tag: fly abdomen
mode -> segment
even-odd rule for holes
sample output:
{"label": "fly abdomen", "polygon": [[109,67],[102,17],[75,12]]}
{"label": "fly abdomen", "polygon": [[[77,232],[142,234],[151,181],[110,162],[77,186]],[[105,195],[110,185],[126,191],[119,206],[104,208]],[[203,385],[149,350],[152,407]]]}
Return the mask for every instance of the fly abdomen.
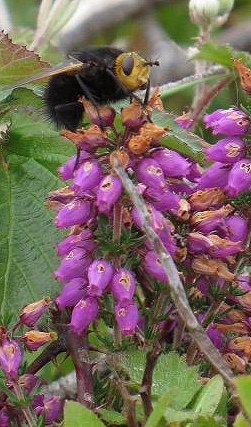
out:
{"label": "fly abdomen", "polygon": [[74,75],[67,75],[65,74],[52,77],[48,83],[44,96],[47,107],[47,113],[49,118],[56,123],[59,128],[64,127],[73,131],[77,129],[81,121],[84,110],[83,105],[77,101],[81,93],[79,85]]}

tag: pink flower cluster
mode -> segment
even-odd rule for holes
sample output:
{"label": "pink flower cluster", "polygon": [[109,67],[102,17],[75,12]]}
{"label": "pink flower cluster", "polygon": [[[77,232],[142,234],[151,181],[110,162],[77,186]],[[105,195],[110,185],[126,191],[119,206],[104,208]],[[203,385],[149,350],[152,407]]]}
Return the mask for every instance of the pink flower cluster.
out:
{"label": "pink flower cluster", "polygon": [[[138,283],[144,293],[153,292],[156,282],[168,284],[169,280],[150,241],[143,239],[141,216],[123,190],[120,180],[113,171],[113,159],[115,154],[135,182],[135,190],[141,194],[146,202],[151,220],[151,225],[176,263],[183,269],[184,281],[191,283],[200,295],[210,298],[210,288],[215,286],[226,291],[226,284],[238,282],[235,268],[238,258],[246,249],[249,224],[245,215],[237,212],[228,200],[250,189],[251,183],[251,163],[244,138],[249,130],[249,117],[235,108],[220,110],[205,116],[206,127],[210,127],[214,134],[221,134],[226,137],[205,150],[206,158],[214,163],[204,170],[195,162],[174,151],[161,146],[161,139],[167,130],[149,122],[139,106],[135,103],[124,109],[121,116],[124,132],[119,135],[113,124],[114,111],[107,109],[103,118],[102,111],[91,117],[94,124],[88,129],[73,134],[67,131],[62,134],[77,146],[79,153],[58,170],[62,178],[70,184],[50,195],[50,205],[58,212],[54,222],[58,228],[70,228],[70,233],[56,248],[62,260],[54,275],[63,285],[62,291],[55,301],[59,310],[70,308],[69,326],[77,334],[85,334],[88,328],[102,313],[103,297],[108,294],[113,297],[115,318],[122,335],[131,335],[144,326],[135,301]],[[105,217],[111,230],[117,227],[116,210],[119,206],[119,226],[129,234],[134,230],[143,240],[133,248],[135,259],[140,259],[136,267],[128,268],[127,261],[131,254],[125,252],[122,257],[109,252],[100,258],[100,243],[98,235],[99,219]],[[208,334],[218,347],[222,341],[222,331],[213,322],[208,329]],[[204,313],[198,313],[198,318],[205,319]],[[97,125],[102,117],[102,129]]]}
{"label": "pink flower cluster", "polygon": [[33,328],[45,313],[52,302],[50,298],[45,298],[25,306],[22,310],[19,317],[19,321],[14,327],[12,331],[8,331],[8,329],[1,325],[0,334],[0,367],[4,373],[6,378],[6,386],[9,390],[10,395],[2,391],[1,395],[0,426],[7,427],[11,426],[11,420],[18,418],[18,423],[27,421],[24,414],[18,406],[15,408],[10,397],[13,393],[18,401],[22,395],[22,407],[25,407],[24,403],[26,400],[26,406],[32,410],[35,420],[35,416],[43,418],[45,426],[53,424],[58,419],[62,412],[63,405],[61,399],[57,396],[53,396],[38,394],[41,386],[43,382],[36,376],[29,373],[19,374],[24,361],[24,350],[35,351],[43,346],[56,340],[58,335],[53,332],[45,332],[38,330],[31,329],[15,338],[16,332],[20,327],[24,327]]}

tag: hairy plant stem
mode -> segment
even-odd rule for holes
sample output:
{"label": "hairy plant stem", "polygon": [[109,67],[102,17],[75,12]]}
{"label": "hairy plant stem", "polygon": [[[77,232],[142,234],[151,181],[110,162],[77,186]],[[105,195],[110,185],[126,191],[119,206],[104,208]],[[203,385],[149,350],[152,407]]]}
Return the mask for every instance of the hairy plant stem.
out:
{"label": "hairy plant stem", "polygon": [[71,356],[75,367],[77,384],[77,397],[79,402],[88,408],[93,409],[95,404],[94,401],[93,380],[92,376],[91,363],[89,359],[89,353],[88,342],[87,337],[81,337],[71,331],[72,332],[68,332],[68,345]]}
{"label": "hairy plant stem", "polygon": [[65,337],[60,337],[57,341],[52,343],[47,347],[45,349],[26,369],[26,373],[33,374],[35,374],[48,363],[49,363],[56,359],[56,358],[59,354],[67,351],[67,346],[66,342]]}
{"label": "hairy plant stem", "polygon": [[194,129],[198,121],[201,117],[205,110],[211,102],[220,92],[222,90],[232,81],[232,77],[230,76],[221,80],[217,83],[214,86],[210,87],[205,86],[202,91],[198,94],[198,97],[196,103],[192,106],[191,111],[190,117],[193,121],[193,125],[191,129],[192,130]]}
{"label": "hairy plant stem", "polygon": [[[27,423],[29,427],[36,427],[37,425],[37,421],[34,417],[30,408],[28,407],[21,407],[21,410]],[[18,383],[14,382],[12,382],[13,390],[17,397],[20,401],[24,401],[25,397],[21,388]]]}

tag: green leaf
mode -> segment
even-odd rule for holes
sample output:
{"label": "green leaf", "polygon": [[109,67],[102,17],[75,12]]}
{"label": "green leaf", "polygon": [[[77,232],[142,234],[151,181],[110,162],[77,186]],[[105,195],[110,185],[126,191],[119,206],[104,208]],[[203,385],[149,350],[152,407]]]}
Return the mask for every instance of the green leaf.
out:
{"label": "green leaf", "polygon": [[99,419],[93,412],[77,402],[71,401],[66,401],[64,408],[64,427],[105,427],[103,423]]}
{"label": "green leaf", "polygon": [[8,36],[2,32],[0,32],[0,101],[10,94],[11,90],[7,89],[5,86],[14,84],[21,80],[25,79],[35,74],[50,65],[42,61],[38,55],[31,51],[27,50],[25,46],[14,44]]}
{"label": "green leaf", "polygon": [[191,158],[201,163],[204,161],[203,147],[205,147],[205,141],[198,136],[180,127],[175,121],[175,116],[167,112],[162,112],[155,110],[152,115],[153,122],[160,126],[164,127],[168,127],[169,131],[166,137],[162,139],[162,145],[171,149],[174,149],[182,154]]}
{"label": "green leaf", "polygon": [[[194,421],[193,422],[192,427],[227,427],[227,424],[225,423],[221,420],[217,418],[209,417],[211,418],[203,417],[198,417],[200,418]],[[188,427],[187,425],[186,427]]]}
{"label": "green leaf", "polygon": [[[154,371],[152,389],[152,393],[160,395],[170,393],[171,402],[171,406],[176,409],[181,409],[186,407],[201,387],[197,380],[197,372],[196,368],[190,367],[187,366],[183,358],[174,353],[160,355]],[[131,352],[126,352],[122,353],[122,363],[126,369],[127,369],[132,380],[141,384],[146,361],[146,353],[142,351],[133,351]]]}
{"label": "green leaf", "polygon": [[234,427],[250,427],[248,422],[244,417],[242,414],[238,414],[238,415],[234,423]]}
{"label": "green leaf", "polygon": [[236,387],[240,397],[242,403],[245,409],[251,418],[251,398],[250,400],[251,392],[251,376],[241,376],[237,378],[236,379]]}
{"label": "green leaf", "polygon": [[228,45],[220,45],[210,42],[203,44],[198,54],[196,54],[194,58],[202,59],[204,60],[222,65],[230,69],[233,69],[233,59],[240,59],[244,60],[247,65],[251,65],[251,56],[244,52],[238,52],[234,50]]}
{"label": "green leaf", "polygon": [[219,374],[210,379],[209,381],[202,389],[199,394],[192,408],[195,413],[204,414],[202,415],[209,416],[214,415],[221,400],[223,395],[224,389],[224,383],[222,378]]}
{"label": "green leaf", "polygon": [[145,425],[145,427],[158,427],[159,423],[164,416],[165,414],[166,409],[170,402],[171,402],[170,393],[161,396],[156,404]]}
{"label": "green leaf", "polygon": [[11,122],[11,126],[2,142],[0,140],[0,220],[1,224],[0,235],[0,311],[3,316],[13,311],[16,315],[23,305],[48,295],[54,296],[59,288],[51,276],[57,266],[58,262],[55,252],[55,245],[60,239],[60,234],[53,225],[53,215],[46,206],[46,199],[49,192],[62,185],[56,174],[56,167],[67,160],[73,149],[46,121],[40,121],[38,115],[33,112],[32,106],[34,94],[26,101],[30,99],[29,110],[25,104],[7,114]]}
{"label": "green leaf", "polygon": [[100,417],[108,424],[113,426],[120,425],[125,425],[127,422],[126,418],[125,418],[122,414],[115,411],[110,411],[106,409],[100,409],[99,412]]}

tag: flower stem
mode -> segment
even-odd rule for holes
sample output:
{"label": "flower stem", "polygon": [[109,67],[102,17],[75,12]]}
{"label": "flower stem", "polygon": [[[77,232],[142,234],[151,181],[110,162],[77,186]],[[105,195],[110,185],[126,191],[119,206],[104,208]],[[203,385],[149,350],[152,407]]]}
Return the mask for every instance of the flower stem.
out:
{"label": "flower stem", "polygon": [[72,332],[68,332],[68,339],[70,352],[75,368],[76,372],[77,388],[77,393],[78,401],[82,404],[88,408],[93,409],[94,407],[94,400],[93,381],[91,368],[89,359],[88,348],[88,344],[87,337],[81,337],[77,335]]}
{"label": "flower stem", "polygon": [[[37,422],[32,413],[31,409],[28,407],[22,407],[21,410],[29,427],[35,427],[37,426]],[[20,401],[24,401],[25,397],[24,398],[23,392],[20,386],[15,382],[12,383],[13,389],[17,397]]]}

